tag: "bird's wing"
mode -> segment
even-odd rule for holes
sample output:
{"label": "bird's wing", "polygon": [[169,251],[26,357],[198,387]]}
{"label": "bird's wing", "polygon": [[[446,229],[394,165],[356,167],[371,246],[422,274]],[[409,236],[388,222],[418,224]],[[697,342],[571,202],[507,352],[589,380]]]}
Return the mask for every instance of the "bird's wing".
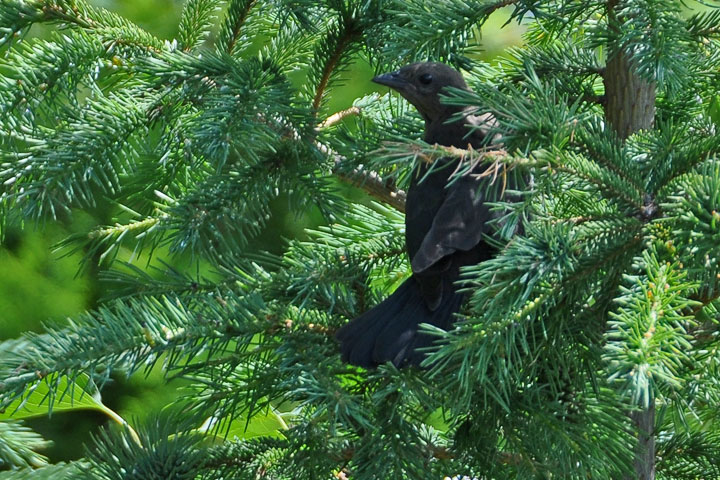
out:
{"label": "bird's wing", "polygon": [[485,183],[491,181],[489,177],[480,178],[474,175],[467,175],[460,178],[448,187],[448,193],[434,218],[430,229],[423,239],[411,262],[413,272],[419,274],[426,272],[445,257],[457,251],[467,251],[473,249],[482,239],[483,234],[488,233],[490,229],[487,223],[491,218],[491,212],[487,203]]}

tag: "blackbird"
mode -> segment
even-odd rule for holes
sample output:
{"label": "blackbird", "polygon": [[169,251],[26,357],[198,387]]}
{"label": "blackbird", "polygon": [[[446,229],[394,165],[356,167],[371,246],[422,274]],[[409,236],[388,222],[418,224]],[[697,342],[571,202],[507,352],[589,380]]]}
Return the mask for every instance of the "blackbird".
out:
{"label": "blackbird", "polygon": [[[335,336],[341,343],[342,359],[350,364],[370,368],[389,361],[398,367],[420,364],[424,358],[423,348],[432,345],[433,337],[418,331],[419,324],[426,323],[447,330],[452,324],[464,300],[456,284],[460,267],[480,262],[493,256],[494,248],[483,240],[485,234],[489,233],[491,214],[483,183],[490,180],[480,176],[484,166],[449,182],[460,160],[456,158],[444,158],[431,165],[423,164],[413,174],[406,198],[405,239],[413,275],[399,286],[388,298],[342,327]],[[424,140],[428,143],[461,148],[480,148],[492,141],[489,133],[495,123],[491,115],[475,116],[467,108],[443,103],[440,96],[450,87],[469,90],[460,72],[442,63],[424,62],[408,65],[396,71],[374,77],[373,82],[393,88],[414,106],[425,120]]]}

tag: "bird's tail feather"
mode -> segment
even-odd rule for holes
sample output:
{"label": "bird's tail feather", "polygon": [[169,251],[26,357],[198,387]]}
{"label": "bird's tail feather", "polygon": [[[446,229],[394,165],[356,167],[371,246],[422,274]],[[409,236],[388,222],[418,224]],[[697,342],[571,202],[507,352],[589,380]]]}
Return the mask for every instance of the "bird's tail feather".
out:
{"label": "bird's tail feather", "polygon": [[427,307],[415,278],[411,277],[398,287],[395,292],[382,302],[347,324],[337,332],[336,337],[340,342],[343,361],[368,368],[390,361],[398,367],[410,364],[418,366],[424,358],[424,353],[417,350],[432,345],[434,337],[418,332],[419,324],[426,323],[447,330],[453,323],[455,313],[459,311],[463,298],[462,294],[458,293],[450,286],[444,294],[440,304],[433,312]]}

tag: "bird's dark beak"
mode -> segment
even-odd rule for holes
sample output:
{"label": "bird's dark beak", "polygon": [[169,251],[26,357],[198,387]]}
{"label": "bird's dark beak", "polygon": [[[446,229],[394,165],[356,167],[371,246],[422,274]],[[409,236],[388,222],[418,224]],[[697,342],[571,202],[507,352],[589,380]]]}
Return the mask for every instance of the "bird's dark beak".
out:
{"label": "bird's dark beak", "polygon": [[400,91],[404,90],[408,83],[400,74],[398,70],[393,72],[387,73],[374,77],[372,81],[381,85],[384,85],[394,89]]}

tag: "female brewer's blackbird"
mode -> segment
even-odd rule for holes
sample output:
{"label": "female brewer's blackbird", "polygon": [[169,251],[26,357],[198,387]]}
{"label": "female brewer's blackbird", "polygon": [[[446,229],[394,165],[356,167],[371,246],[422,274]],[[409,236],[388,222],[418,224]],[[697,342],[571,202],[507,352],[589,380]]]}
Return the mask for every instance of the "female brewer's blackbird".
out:
{"label": "female brewer's blackbird", "polygon": [[[342,360],[359,366],[372,367],[388,361],[399,367],[408,364],[418,365],[425,355],[417,349],[431,345],[433,337],[418,332],[419,323],[428,323],[446,330],[452,325],[455,313],[459,311],[463,298],[455,283],[461,266],[477,263],[492,256],[493,248],[483,241],[483,235],[489,231],[490,211],[483,198],[485,194],[478,171],[461,177],[448,186],[449,177],[458,165],[459,159],[444,159],[428,173],[430,165],[422,165],[413,175],[406,199],[406,246],[412,269],[412,276],[384,301],[338,330],[336,337],[341,343]],[[391,87],[414,105],[425,120],[424,140],[428,143],[465,148],[469,145],[477,149],[487,143],[488,132],[494,120],[490,115],[474,116],[461,107],[441,103],[440,96],[446,87],[469,89],[460,73],[448,66],[440,63],[414,63],[397,71],[374,77],[374,82]]]}

